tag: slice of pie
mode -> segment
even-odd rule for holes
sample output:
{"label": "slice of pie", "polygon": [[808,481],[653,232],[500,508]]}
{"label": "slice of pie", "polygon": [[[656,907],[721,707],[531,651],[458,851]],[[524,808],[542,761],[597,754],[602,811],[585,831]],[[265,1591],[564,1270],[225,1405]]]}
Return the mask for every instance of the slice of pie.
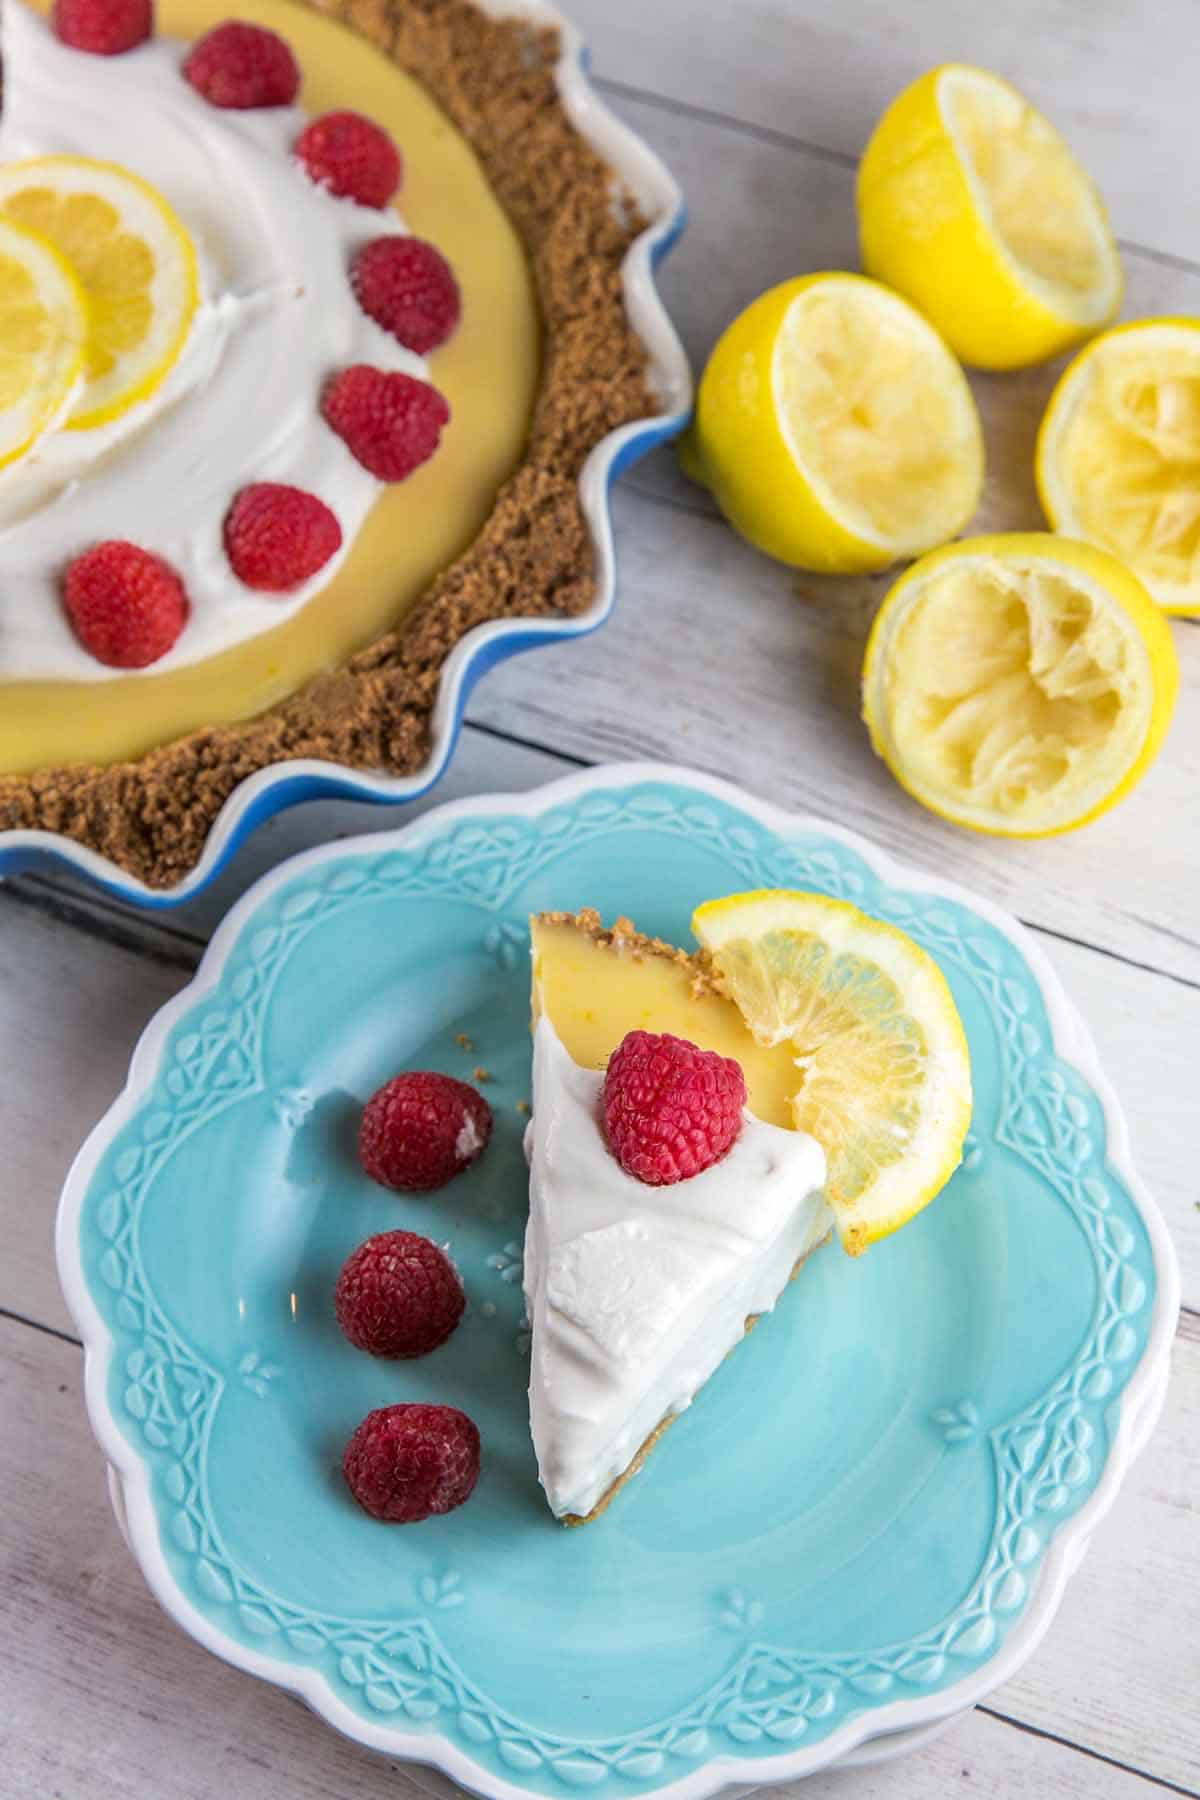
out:
{"label": "slice of pie", "polygon": [[[757,1315],[770,1310],[801,1261],[829,1235],[833,1217],[823,1197],[824,1157],[815,1140],[776,1122],[787,1104],[772,1057],[760,1054],[734,1005],[717,991],[699,964],[663,943],[640,936],[623,922],[607,933],[593,912],[544,916],[532,921],[534,1034],[530,1215],[525,1248],[525,1298],[532,1329],[530,1399],[532,1432],[542,1483],[554,1514],[570,1525],[595,1519],[641,1462],[669,1422],[688,1405]],[[737,1142],[714,1166],[669,1186],[651,1186],[624,1172],[606,1143],[599,1111],[605,1066],[628,1031],[641,1027],[667,1032],[742,1063],[750,1101]]]}
{"label": "slice of pie", "polygon": [[[735,896],[698,909],[693,925],[705,948],[695,956],[640,934],[624,919],[607,931],[593,910],[532,918],[533,1114],[529,1129],[530,1215],[525,1244],[524,1285],[531,1335],[530,1414],[540,1478],[553,1513],[568,1525],[595,1519],[762,1312],[772,1309],[794,1272],[834,1228],[852,1255],[905,1222],[939,1190],[957,1165],[971,1109],[966,1041],[948,988],[934,961],[902,933],[824,896],[780,892]],[[723,1116],[727,1135],[713,1139],[707,1112],[699,1156],[689,1162],[702,1089],[665,1090],[650,1080],[632,1096],[621,1084],[630,1050],[704,1065],[698,1080],[737,1082]],[[627,1155],[625,1100],[635,1109],[634,1129],[664,1121],[683,1157],[664,1171],[653,1139],[646,1157]]]}

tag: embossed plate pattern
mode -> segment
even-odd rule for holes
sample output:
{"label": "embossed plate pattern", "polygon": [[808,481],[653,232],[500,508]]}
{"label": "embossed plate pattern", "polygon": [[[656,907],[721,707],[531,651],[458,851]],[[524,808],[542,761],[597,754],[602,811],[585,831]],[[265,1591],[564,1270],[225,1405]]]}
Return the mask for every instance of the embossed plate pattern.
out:
{"label": "embossed plate pattern", "polygon": [[[458,803],[400,832],[296,858],[260,883],[222,926],[195,981],[151,1026],[136,1053],[127,1090],[76,1161],[59,1214],[59,1266],[88,1350],[88,1401],[99,1440],[119,1473],[134,1551],[167,1610],[220,1655],[301,1693],[344,1732],[492,1795],[710,1793],[731,1782],[781,1780],[827,1764],[860,1743],[942,1719],[1003,1680],[1040,1638],[1090,1530],[1111,1500],[1162,1378],[1178,1302],[1178,1274],[1161,1222],[1130,1169],[1124,1125],[1081,1026],[1035,947],[990,906],[892,863],[843,831],[766,808],[726,786],[677,771],[638,768],[591,773],[525,797]],[[527,1431],[520,1275],[525,1183],[521,1146],[529,1073],[525,918],[530,909],[591,903],[682,942],[698,899],[754,885],[803,885],[848,898],[904,927],[937,958],[953,987],[970,1039],[977,1106],[962,1168],[933,1207],[861,1260],[827,1249],[710,1384],[608,1515],[580,1533],[558,1529],[540,1501]],[[348,1502],[337,1467],[342,1443],[365,1410],[394,1398],[440,1398],[471,1411],[484,1433],[485,1469],[470,1504],[412,1529],[379,1527]],[[387,1197],[357,1171],[352,1146],[358,1106],[379,1080],[405,1064],[487,1071],[497,1131],[479,1166],[433,1199]],[[367,1233],[395,1224],[448,1241],[468,1286],[469,1314],[448,1346],[418,1363],[384,1366],[351,1350],[333,1326],[329,1295],[340,1260]]]}

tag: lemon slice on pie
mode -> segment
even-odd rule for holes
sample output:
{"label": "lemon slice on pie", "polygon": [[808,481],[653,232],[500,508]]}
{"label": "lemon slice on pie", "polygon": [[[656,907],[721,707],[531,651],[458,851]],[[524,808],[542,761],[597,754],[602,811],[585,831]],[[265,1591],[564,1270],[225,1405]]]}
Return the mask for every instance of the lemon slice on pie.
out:
{"label": "lemon slice on pie", "polygon": [[1140,779],[1166,736],[1178,686],[1178,665],[1167,621],[1133,574],[1103,551],[1063,538],[1037,533],[985,537],[949,546],[913,565],[886,595],[868,641],[863,674],[863,711],[874,746],[900,784],[925,806],[955,823],[1003,836],[1036,836],[1068,831],[1107,810]]}
{"label": "lemon slice on pie", "polygon": [[190,237],[164,199],[146,181],[115,165],[63,154],[0,166],[0,217],[47,240],[71,266],[88,300],[89,320],[84,387],[66,423],[70,429],[87,429],[109,422],[154,391],[173,366],[187,338],[198,299],[197,261]]}
{"label": "lemon slice on pie", "polygon": [[50,244],[0,217],[0,467],[22,455],[60,417],[80,382],[88,328],[87,301],[70,267]]}
{"label": "lemon slice on pie", "polygon": [[1008,82],[978,67],[946,64],[925,74],[893,100],[875,127],[860,164],[856,189],[863,268],[916,304],[961,359],[980,368],[1010,369],[1041,361],[1082,341],[1115,316],[1123,282],[1116,246],[1100,196],[1060,135]]}
{"label": "lemon slice on pie", "polygon": [[971,1113],[971,1083],[966,1037],[947,984],[933,959],[899,929],[868,917],[848,903],[815,894],[784,890],[767,890],[711,901],[696,910],[691,927],[759,1046],[789,1064],[791,1123],[818,1141],[827,1159],[826,1195],[843,1245],[852,1255],[901,1226],[939,1192],[958,1165]]}
{"label": "lemon slice on pie", "polygon": [[907,302],[878,284],[850,274],[824,273],[786,282],[762,295],[728,327],[712,352],[698,389],[695,422],[681,454],[685,471],[708,486],[733,527],[758,547],[787,564],[825,573],[875,570],[939,544],[960,530],[977,507],[985,462],[980,421],[963,373],[936,333]]}
{"label": "lemon slice on pie", "polygon": [[1086,540],[1117,556],[1140,578],[1151,595],[1168,613],[1200,614],[1200,319],[1182,317],[1142,320],[1106,333],[1080,353],[1064,373],[1051,398],[1039,433],[1036,468],[1039,492],[1046,517],[1056,531]]}

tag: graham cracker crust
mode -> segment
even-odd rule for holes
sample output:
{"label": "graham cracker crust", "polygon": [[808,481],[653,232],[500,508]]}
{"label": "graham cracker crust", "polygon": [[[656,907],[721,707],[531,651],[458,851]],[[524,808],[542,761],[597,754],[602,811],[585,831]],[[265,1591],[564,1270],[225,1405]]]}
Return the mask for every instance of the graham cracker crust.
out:
{"label": "graham cracker crust", "polygon": [[35,828],[62,834],[106,856],[153,888],[171,887],[193,869],[221,806],[244,779],[277,762],[306,757],[401,775],[415,771],[429,758],[431,717],[443,662],[465,631],[488,620],[580,614],[595,596],[592,549],[577,495],[578,474],[590,449],[613,428],[661,410],[647,383],[646,355],[625,314],[620,277],[622,258],[645,225],[599,156],[580,138],[562,106],[554,79],[559,34],[518,19],[491,19],[467,0],[298,0],[350,26],[424,84],[470,143],[523,242],[533,275],[543,322],[543,372],[524,462],[506,482],[482,531],[462,556],[439,575],[400,624],[337,669],[319,676],[269,712],[241,724],[194,732],[128,763],[47,769],[28,776],[0,776],[0,829]]}
{"label": "graham cracker crust", "polygon": [[[590,1511],[586,1515],[570,1514],[562,1515],[559,1522],[568,1527],[578,1527],[593,1521],[603,1513],[626,1483],[639,1472],[654,1447],[678,1414],[669,1412],[655,1427],[644,1441],[624,1471],[616,1477]],[[829,1241],[832,1232],[828,1230],[823,1238],[796,1261],[788,1277],[788,1282],[793,1281],[806,1261]],[[753,1328],[761,1315],[753,1314],[746,1317],[743,1338],[733,1345],[727,1355],[731,1355]],[[654,944],[658,940],[646,940]]]}
{"label": "graham cracker crust", "polygon": [[711,994],[728,997],[708,952],[703,949],[690,953],[666,941],[640,933],[626,916],[617,918],[611,927],[605,927],[598,911],[593,908],[582,908],[576,912],[548,911],[534,915],[538,921],[551,926],[565,926],[573,928],[601,948],[627,956],[633,961],[655,958],[672,962],[687,972],[693,997],[699,998]]}

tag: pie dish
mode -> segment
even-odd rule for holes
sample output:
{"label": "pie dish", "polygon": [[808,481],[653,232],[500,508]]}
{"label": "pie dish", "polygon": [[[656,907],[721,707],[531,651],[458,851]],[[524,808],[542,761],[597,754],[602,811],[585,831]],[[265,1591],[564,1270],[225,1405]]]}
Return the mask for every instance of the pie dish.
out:
{"label": "pie dish", "polygon": [[[653,290],[652,268],[681,225],[680,195],[661,165],[589,93],[575,35],[539,0],[493,9],[458,0],[380,8],[369,0],[318,9],[306,0],[261,0],[250,13],[292,44],[303,74],[302,106],[254,115],[209,107],[210,167],[232,170],[225,192],[246,189],[253,202],[224,216],[165,151],[153,171],[204,260],[233,275],[209,312],[241,304],[254,283],[238,257],[247,219],[287,221],[306,204],[315,217],[288,225],[294,248],[274,269],[275,287],[311,297],[316,322],[354,312],[339,249],[305,263],[305,244],[364,208],[324,193],[317,178],[299,195],[288,145],[306,117],[354,102],[385,120],[403,146],[403,222],[446,254],[463,296],[459,326],[413,370],[449,401],[450,421],[431,460],[346,516],[341,562],[281,599],[239,590],[222,610],[194,596],[183,634],[155,667],[105,670],[81,655],[53,600],[60,576],[54,505],[11,529],[30,577],[17,621],[6,621],[0,658],[0,869],[63,860],[130,898],[169,903],[197,890],[247,828],[281,804],[322,792],[393,801],[425,790],[447,762],[468,689],[481,671],[514,650],[593,629],[612,606],[613,575],[606,489],[621,466],[681,426],[691,393],[685,360]],[[20,8],[9,9],[7,180],[14,156],[100,153],[144,180],[152,164],[132,125],[139,93],[169,127],[177,110],[207,111],[177,72],[183,50],[225,15],[211,0],[162,0],[156,40],[119,57],[88,57],[58,44]],[[242,336],[242,369],[231,352],[180,402],[165,380],[163,411],[114,453],[148,482],[147,548],[159,554],[153,461],[171,464],[170,505],[187,489],[169,460],[196,412],[210,440],[193,464],[209,468],[279,443],[270,406],[281,372],[266,366],[251,408],[237,397],[255,388],[255,363]],[[310,323],[297,333],[296,393],[316,425],[299,465],[310,468],[332,442],[338,482],[356,465],[320,422],[324,368],[363,358],[350,320],[322,363]],[[107,519],[114,455],[106,450],[78,481],[63,538]],[[249,162],[227,154],[247,136],[259,161],[274,123],[280,169],[256,188]],[[78,109],[50,79],[72,61],[88,66]],[[26,622],[53,614],[59,637],[27,654]],[[198,134],[190,113],[174,136],[189,145]],[[134,538],[140,521],[118,518],[113,533]],[[37,125],[81,113],[73,129]],[[187,367],[199,322],[177,365]]]}
{"label": "pie dish", "polygon": [[[127,1090],[82,1151],[67,1182],[57,1229],[61,1280],[86,1346],[88,1411],[120,1490],[133,1550],[158,1598],[182,1626],[227,1660],[300,1694],[338,1729],[390,1755],[434,1766],[479,1793],[715,1794],[732,1783],[782,1782],[852,1755],[887,1753],[976,1701],[1013,1673],[1038,1643],[1160,1402],[1179,1299],[1178,1270],[1161,1218],[1132,1170],[1124,1121],[1080,1021],[1032,940],[994,907],[941,880],[904,869],[845,830],[785,814],[716,781],[651,765],[584,774],[522,798],[473,800],[438,809],[402,832],[314,851],[271,872],[221,926],[196,980],[152,1023],[135,1056]],[[976,1107],[963,1165],[937,1202],[858,1262],[823,1251],[672,1429],[670,1443],[585,1531],[563,1531],[541,1500],[528,1431],[520,1278],[527,1181],[522,1146],[530,1071],[527,917],[590,902],[679,944],[694,904],[715,894],[775,885],[824,892],[898,926],[937,959],[969,1038]],[[328,1314],[331,1283],[348,1248],[390,1223],[449,1238],[470,1307],[449,1345],[404,1369],[404,1395],[462,1405],[478,1422],[486,1448],[478,1489],[459,1511],[415,1527],[379,1527],[345,1499],[336,1458],[354,1420],[397,1394],[397,1374],[347,1347]],[[488,1154],[437,1201],[387,1201],[347,1169],[347,1120],[382,1077],[407,1064],[461,1073],[482,1065],[496,1121]]]}

